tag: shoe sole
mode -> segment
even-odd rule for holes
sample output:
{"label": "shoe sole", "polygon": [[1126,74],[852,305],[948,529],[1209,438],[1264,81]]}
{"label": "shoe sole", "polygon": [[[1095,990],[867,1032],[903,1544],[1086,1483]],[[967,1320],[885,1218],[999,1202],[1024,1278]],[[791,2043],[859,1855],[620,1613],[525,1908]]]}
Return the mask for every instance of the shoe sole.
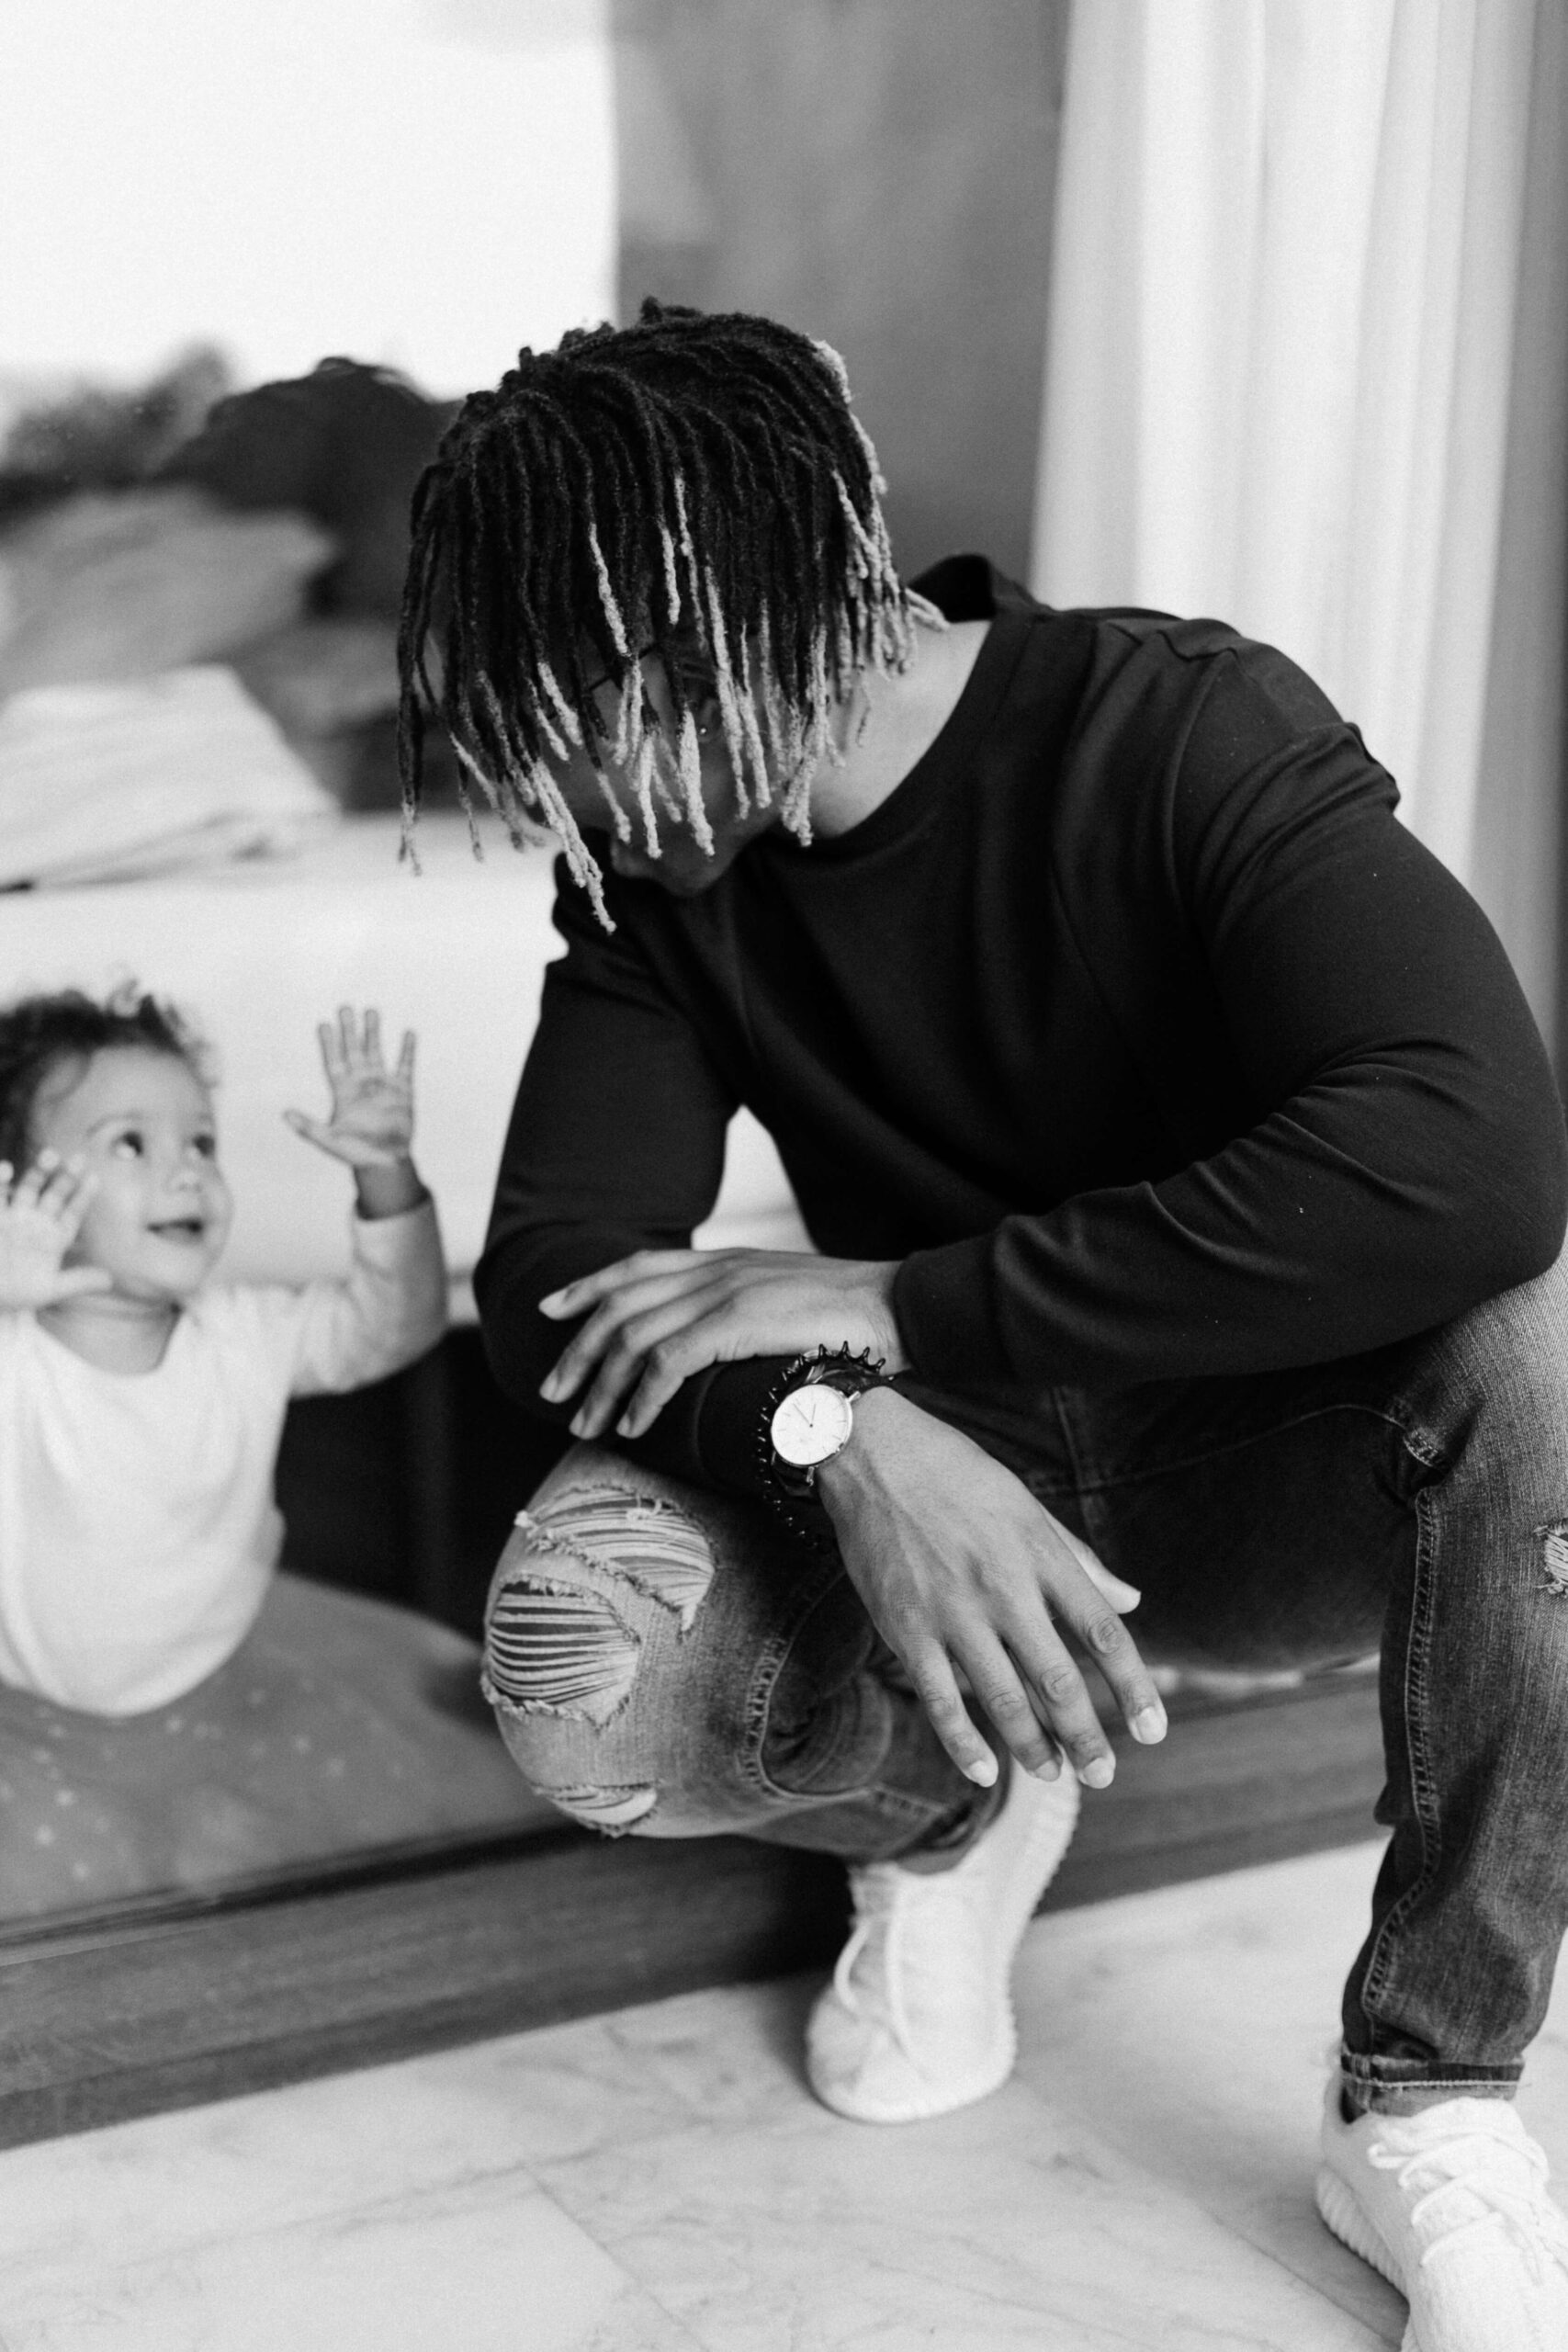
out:
{"label": "shoe sole", "polygon": [[[1079,1814],[1077,1783],[1068,1783],[1073,1792],[1065,1826],[1059,1810],[1043,1808],[1031,1824],[1018,1860],[1038,1853],[1049,1861],[1020,1915],[1016,1901],[1003,1912],[997,1924],[1009,1951],[1001,1989],[1005,2030],[1003,2039],[984,2067],[969,2076],[962,2086],[946,2086],[939,2096],[890,2102],[848,2101],[832,2086],[823,2087],[811,2078],[811,2089],[820,2102],[849,2120],[892,2125],[930,2120],[976,2103],[993,2095],[1006,2084],[1017,2064],[1018,2037],[1010,1994],[1011,1970],[1023,1936],[1070,1845]],[[834,1998],[831,1987],[819,1997],[823,2002]]]}
{"label": "shoe sole", "polygon": [[[1321,2165],[1316,2177],[1315,2201],[1321,2219],[1335,2236],[1382,2275],[1390,2285],[1408,2301],[1407,2290],[1401,2268],[1371,2221],[1367,2217],[1351,2189],[1330,2166]],[[1400,2352],[1423,2352],[1412,2319],[1407,2323]]]}
{"label": "shoe sole", "polygon": [[853,2104],[813,2081],[810,2087],[818,2101],[844,2119],[874,2126],[905,2124],[931,2120],[981,2101],[1003,2087],[1012,2074],[1017,2059],[1016,2028],[1009,2037],[1009,2046],[1000,2062],[982,2075],[972,2076],[963,2087],[948,2087],[939,2098],[884,2103],[864,2100]]}

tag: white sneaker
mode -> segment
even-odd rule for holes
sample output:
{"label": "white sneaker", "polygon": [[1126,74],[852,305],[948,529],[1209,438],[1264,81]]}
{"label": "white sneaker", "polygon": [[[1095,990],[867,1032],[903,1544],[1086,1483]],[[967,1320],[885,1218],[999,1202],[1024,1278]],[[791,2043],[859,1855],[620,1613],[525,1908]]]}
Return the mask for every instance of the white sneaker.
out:
{"label": "white sneaker", "polygon": [[1405,2295],[1411,2308],[1403,2352],[1563,2352],[1568,2346],[1568,2219],[1547,2193],[1548,2162],[1507,2100],[1456,2097],[1405,2117],[1372,2113],[1344,2122],[1337,2078],[1329,2084],[1315,2201],[1329,2229]]}
{"label": "white sneaker", "polygon": [[1066,1766],[1056,1781],[1042,1781],[1014,1766],[1002,1806],[959,1862],[946,1871],[923,1875],[889,1861],[851,1869],[855,1924],[829,1984],[816,2003],[807,2028],[807,2067],[811,2086],[824,2104],[854,2120],[892,2124],[931,2117],[983,2098],[1002,2086],[1012,2070],[1018,2045],[1009,1987],[1011,1964],[1025,1928],[1070,1842],[1080,1800],[1077,1783]]}

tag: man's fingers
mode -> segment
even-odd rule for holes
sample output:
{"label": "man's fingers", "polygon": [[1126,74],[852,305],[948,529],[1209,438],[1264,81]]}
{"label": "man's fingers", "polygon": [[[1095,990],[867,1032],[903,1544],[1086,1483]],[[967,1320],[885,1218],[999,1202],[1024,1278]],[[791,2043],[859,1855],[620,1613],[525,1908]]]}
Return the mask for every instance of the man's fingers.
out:
{"label": "man's fingers", "polygon": [[1031,1695],[1020,1667],[988,1626],[978,1637],[953,1645],[956,1659],[965,1675],[976,1705],[1018,1764],[1033,1776],[1052,1781],[1059,1775],[1061,1752],[1066,1752],[1066,1744],[1043,1720],[1039,1707]]}
{"label": "man's fingers", "polygon": [[1156,1744],[1165,1737],[1168,1725],[1162,1699],[1137,1649],[1119,1617],[1100,1613],[1080,1629],[1082,1638],[1109,1685],[1134,1737],[1142,1744]]}
{"label": "man's fingers", "polygon": [[379,1011],[372,1007],[366,1010],[363,1019],[362,1040],[362,1054],[364,1061],[378,1069],[383,1067],[383,1061]]}
{"label": "man's fingers", "polygon": [[997,1758],[980,1735],[967,1711],[947,1657],[934,1648],[905,1661],[919,1698],[942,1744],[958,1769],[972,1781],[982,1787],[994,1786],[999,1771]]}
{"label": "man's fingers", "polygon": [[[1037,1719],[1042,1737],[1054,1741],[1079,1780],[1089,1788],[1107,1787],[1114,1777],[1115,1762],[1110,1742],[1100,1721],[1082,1674],[1044,1614],[1035,1624],[999,1627],[1018,1679],[1030,1694],[1031,1711]],[[988,1691],[978,1683],[976,1690],[989,1713],[992,1702]]]}
{"label": "man's fingers", "polygon": [[1102,1674],[1134,1737],[1143,1744],[1156,1744],[1165,1736],[1168,1724],[1162,1700],[1113,1600],[1110,1601],[1086,1569],[1087,1591],[1082,1586],[1064,1593],[1058,1589],[1055,1600],[1055,1611],[1073,1630]]}
{"label": "man's fingers", "polygon": [[1063,1543],[1085,1574],[1120,1613],[1126,1614],[1136,1609],[1142,1600],[1141,1592],[1109,1570],[1090,1546],[1054,1516],[1053,1526]]}
{"label": "man's fingers", "polygon": [[570,1427],[581,1439],[601,1435],[624,1401],[630,1396],[618,1425],[619,1435],[639,1436],[691,1374],[727,1353],[718,1336],[723,1311],[701,1292],[682,1294],[634,1317],[615,1331]]}
{"label": "man's fingers", "polygon": [[[600,1301],[599,1306],[570,1340],[542,1385],[540,1394],[549,1402],[559,1402],[575,1394],[601,1364],[609,1369],[618,1394],[624,1388],[650,1344],[705,1311],[702,1302],[719,1282],[714,1269],[697,1255],[694,1262],[673,1272],[639,1278]],[[649,1322],[665,1309],[671,1310],[661,1320]]]}
{"label": "man's fingers", "polygon": [[700,1321],[687,1320],[649,1347],[637,1385],[616,1424],[617,1435],[635,1439],[646,1432],[688,1378],[709,1363],[728,1359],[730,1351],[720,1343],[716,1323],[705,1316]]}
{"label": "man's fingers", "polygon": [[631,1284],[649,1277],[689,1270],[703,1272],[716,1267],[721,1253],[683,1250],[641,1251],[576,1280],[540,1298],[539,1310],[553,1319],[569,1319]]}
{"label": "man's fingers", "polygon": [[396,1067],[396,1075],[400,1082],[412,1088],[414,1073],[416,1048],[416,1033],[411,1029],[404,1032]]}

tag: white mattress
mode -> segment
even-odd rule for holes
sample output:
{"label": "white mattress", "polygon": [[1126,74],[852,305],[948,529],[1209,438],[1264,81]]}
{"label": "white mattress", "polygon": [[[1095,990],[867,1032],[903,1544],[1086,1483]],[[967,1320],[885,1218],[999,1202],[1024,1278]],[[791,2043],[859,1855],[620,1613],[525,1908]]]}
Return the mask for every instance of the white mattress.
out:
{"label": "white mattress", "polygon": [[[238,1204],[233,1236],[220,1272],[237,1279],[298,1281],[342,1269],[352,1191],[347,1172],[294,1136],[280,1117],[284,1108],[325,1109],[315,1029],[340,1003],[379,1005],[391,1051],[407,1025],[418,1031],[416,1158],[438,1204],[455,1283],[455,1311],[472,1314],[468,1280],[480,1248],[513,1092],[537,1013],[543,967],[561,946],[548,919],[553,892],[548,852],[517,852],[493,834],[476,863],[461,819],[439,815],[421,820],[419,876],[398,863],[398,821],[381,815],[352,818],[298,856],[152,880],[0,896],[0,994],[73,984],[98,991],[130,976],[187,1008],[216,1050],[221,1154]],[[808,1248],[772,1142],[748,1113],[733,1123],[723,1193],[701,1243]]]}

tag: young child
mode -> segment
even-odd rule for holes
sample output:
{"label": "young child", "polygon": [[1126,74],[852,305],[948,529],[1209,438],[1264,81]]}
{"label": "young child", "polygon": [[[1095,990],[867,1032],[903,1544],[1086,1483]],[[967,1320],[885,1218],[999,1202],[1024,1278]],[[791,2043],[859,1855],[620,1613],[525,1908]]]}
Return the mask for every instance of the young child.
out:
{"label": "young child", "polygon": [[209,1284],[231,1222],[231,1198],[219,1166],[211,1091],[197,1041],[175,1014],[149,996],[123,991],[103,1003],[70,991],[27,999],[0,1012],[0,1679],[69,1706],[118,1716],[165,1705],[220,1666],[250,1628],[277,1559],[283,1529],[271,1489],[284,1412],[289,1396],[347,1388],[389,1375],[432,1347],[445,1327],[446,1275],[434,1209],[412,1162],[413,1037],[406,1035],[395,1069],[384,1067],[377,1012],[343,1012],[319,1031],[332,1104],[325,1121],[286,1113],[296,1132],[352,1168],[357,1197],[350,1274],[297,1288]]}

